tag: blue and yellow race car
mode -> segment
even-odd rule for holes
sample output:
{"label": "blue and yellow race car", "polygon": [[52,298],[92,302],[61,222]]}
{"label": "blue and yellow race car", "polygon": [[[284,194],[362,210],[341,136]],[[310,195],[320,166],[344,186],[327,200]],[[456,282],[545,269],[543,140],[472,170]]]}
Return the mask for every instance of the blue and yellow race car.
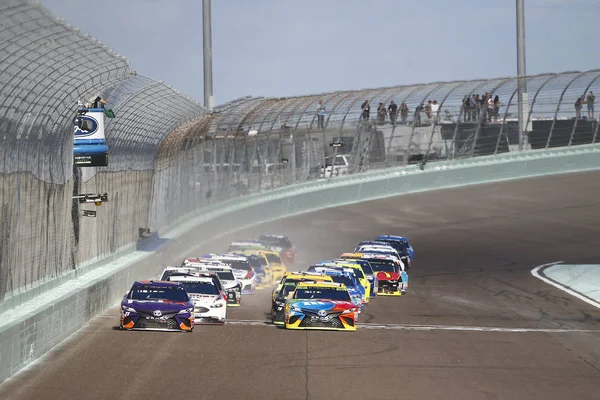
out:
{"label": "blue and yellow race car", "polygon": [[358,309],[352,301],[347,289],[343,284],[320,282],[300,282],[286,303],[284,321],[286,329],[318,329],[348,331],[355,331],[358,317]]}

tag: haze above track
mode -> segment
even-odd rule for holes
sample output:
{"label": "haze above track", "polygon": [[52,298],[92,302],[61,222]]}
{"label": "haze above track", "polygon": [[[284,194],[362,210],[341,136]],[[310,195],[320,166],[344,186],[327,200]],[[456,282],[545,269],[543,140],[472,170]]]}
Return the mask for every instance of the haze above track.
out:
{"label": "haze above track", "polygon": [[503,398],[530,399],[596,399],[600,390],[600,310],[532,277],[529,270],[538,265],[560,260],[572,263],[598,263],[600,256],[598,241],[600,230],[600,172],[552,176],[403,196],[320,211],[270,223],[218,239],[190,254],[180,253],[196,241],[196,232],[168,245],[158,256],[144,261],[177,264],[185,257],[211,251],[224,251],[231,240],[254,237],[263,232],[288,234],[299,249],[297,269],[352,249],[358,241],[373,238],[380,234],[403,234],[410,237],[416,253],[407,297],[374,299],[359,319],[365,325],[355,333],[284,331],[262,323],[269,311],[269,290],[244,298],[242,308],[227,310],[232,323],[222,327],[198,326],[193,334],[117,331],[117,308],[110,309],[40,361],[0,386],[0,399],[102,399],[117,398],[140,399],[189,398],[300,399],[365,398],[478,399]]}

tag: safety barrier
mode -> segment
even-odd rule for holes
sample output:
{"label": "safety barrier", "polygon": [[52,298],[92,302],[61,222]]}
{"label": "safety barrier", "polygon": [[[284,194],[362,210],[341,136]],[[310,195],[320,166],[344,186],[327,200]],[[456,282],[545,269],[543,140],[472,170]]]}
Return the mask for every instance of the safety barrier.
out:
{"label": "safety barrier", "polygon": [[[210,224],[211,229],[194,236],[194,246],[201,245],[203,241],[255,224],[325,208],[404,194],[551,174],[600,169],[600,145],[590,145],[573,148],[542,151],[431,164],[420,167],[412,166],[296,185],[261,194],[247,196],[243,201],[232,200],[205,208],[192,219],[190,215],[174,224],[175,228],[164,233],[164,237],[172,238],[180,237],[190,230],[203,224]],[[105,265],[66,283],[32,300],[19,310],[12,310],[2,315],[4,325],[0,329],[0,381],[6,379],[62,341],[99,313],[118,302],[134,280],[158,275],[160,266],[153,263],[150,251],[123,257],[120,265],[116,262]],[[171,249],[175,258],[191,250],[176,245]],[[213,227],[219,226],[218,233]]]}

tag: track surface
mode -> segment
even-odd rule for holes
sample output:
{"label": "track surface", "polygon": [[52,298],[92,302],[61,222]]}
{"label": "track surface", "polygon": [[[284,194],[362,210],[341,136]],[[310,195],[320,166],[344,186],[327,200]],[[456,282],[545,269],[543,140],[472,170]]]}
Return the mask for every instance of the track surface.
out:
{"label": "track surface", "polygon": [[[256,322],[237,322],[224,326],[198,326],[193,334],[117,331],[117,308],[107,311],[38,363],[0,386],[0,399],[166,399],[170,398],[281,399],[398,399],[598,399],[600,391],[600,310],[534,278],[529,271],[537,265],[560,260],[576,263],[599,262],[600,173],[593,172],[532,179],[397,197],[317,212],[272,223],[217,240],[194,253],[224,250],[231,239],[257,236],[260,232],[288,233],[300,250],[298,267],[351,250],[356,242],[387,232],[410,235],[416,252],[414,268],[410,272],[410,294],[399,298],[378,298],[368,305],[359,322],[367,324],[354,333],[286,331]],[[265,321],[269,308],[268,291],[244,298],[242,308],[227,310],[231,320]],[[177,252],[194,241],[193,233],[149,262],[177,263],[187,255]],[[530,332],[512,331],[516,328],[535,328]],[[461,325],[482,328],[478,330],[460,329]],[[438,325],[424,330],[415,325]]]}

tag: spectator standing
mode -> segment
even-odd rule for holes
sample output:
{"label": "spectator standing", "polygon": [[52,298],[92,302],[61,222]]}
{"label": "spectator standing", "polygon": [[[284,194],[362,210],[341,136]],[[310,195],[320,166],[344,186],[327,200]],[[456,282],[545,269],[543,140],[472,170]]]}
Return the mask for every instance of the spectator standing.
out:
{"label": "spectator standing", "polygon": [[318,129],[324,129],[324,123],[326,111],[325,107],[322,100],[319,100],[317,114],[318,112]]}
{"label": "spectator standing", "polygon": [[387,111],[384,104],[380,102],[378,106],[377,113],[377,124],[380,125],[384,125],[385,123],[387,112]]}
{"label": "spectator standing", "polygon": [[494,98],[493,102],[494,114],[494,121],[497,121],[499,113],[499,110],[501,103],[498,95],[497,94]]}
{"label": "spectator standing", "polygon": [[414,120],[413,125],[419,127],[417,126],[421,126],[421,113],[423,112],[424,108],[424,104],[422,103],[415,108],[414,116]]}
{"label": "spectator standing", "polygon": [[595,97],[592,91],[590,91],[587,97],[586,104],[587,102],[588,118],[594,119],[594,107]]}
{"label": "spectator standing", "polygon": [[434,100],[431,105],[431,115],[433,115],[429,118],[433,118],[433,121],[436,122],[438,121],[438,117],[440,105],[438,104],[437,100]]}
{"label": "spectator standing", "polygon": [[368,123],[370,116],[370,108],[369,101],[367,100],[365,100],[361,106],[362,112],[361,116],[363,121],[367,121]]}
{"label": "spectator standing", "polygon": [[409,111],[409,109],[406,103],[402,103],[400,109],[401,122],[404,124],[408,123],[407,122]]}
{"label": "spectator standing", "polygon": [[486,91],[480,100],[480,108],[483,122],[488,120],[488,98],[490,97],[489,92]]}
{"label": "spectator standing", "polygon": [[391,124],[395,125],[397,117],[398,107],[395,103],[393,99],[388,107],[388,109],[390,121]]}
{"label": "spectator standing", "polygon": [[430,99],[424,109],[424,111],[428,118],[430,119],[432,118],[431,113],[431,108],[432,102]]}
{"label": "spectator standing", "polygon": [[488,95],[486,107],[487,107],[487,121],[492,121],[492,120],[494,117],[494,100],[491,95]]}
{"label": "spectator standing", "polygon": [[575,104],[576,118],[579,119],[581,118],[581,111],[584,100],[582,95],[576,100]]}
{"label": "spectator standing", "polygon": [[463,121],[469,121],[470,119],[470,97],[467,95],[466,94],[462,101],[463,105]]}
{"label": "spectator standing", "polygon": [[472,94],[470,101],[469,107],[470,111],[470,121],[472,121],[476,120],[477,115],[478,101],[477,97],[475,97],[479,95]]}

